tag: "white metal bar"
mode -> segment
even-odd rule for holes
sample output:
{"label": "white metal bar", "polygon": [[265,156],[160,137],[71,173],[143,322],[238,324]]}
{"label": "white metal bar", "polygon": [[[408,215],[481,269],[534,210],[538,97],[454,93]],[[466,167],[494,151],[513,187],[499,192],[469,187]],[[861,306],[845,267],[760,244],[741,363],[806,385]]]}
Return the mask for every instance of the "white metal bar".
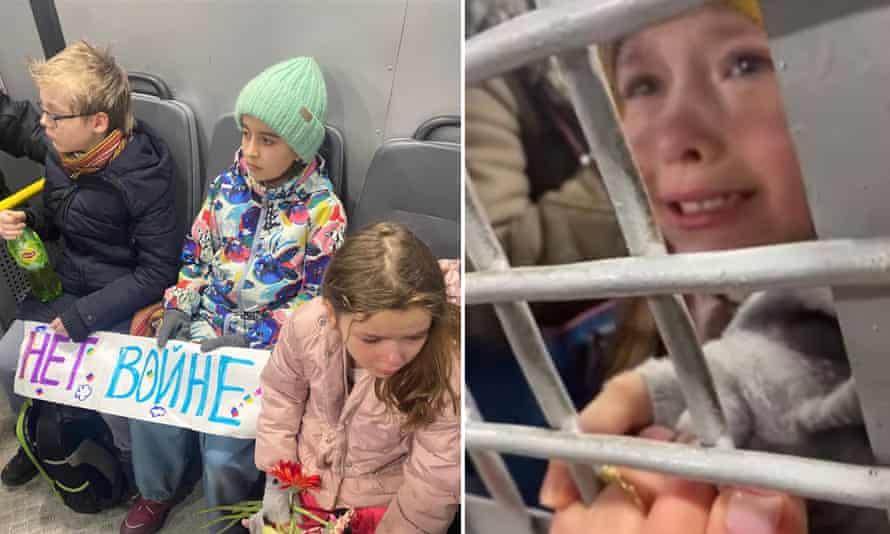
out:
{"label": "white metal bar", "polygon": [[[557,372],[527,303],[522,301],[494,305],[495,311],[504,329],[505,334],[523,373],[549,425],[555,428],[563,428],[574,420],[575,410],[567,391]],[[466,207],[465,211],[466,239],[465,247],[468,258],[476,269],[496,270],[509,268],[509,263],[486,217],[468,175],[465,184]],[[585,465],[571,465],[570,470],[584,502],[591,502],[599,487],[593,467]]]}
{"label": "white metal bar", "polygon": [[[489,493],[505,510],[509,511],[512,518],[512,523],[510,531],[519,534],[531,534],[531,519],[526,509],[524,501],[500,454],[494,451],[474,449],[467,451],[482,481]],[[482,422],[482,418],[470,391],[465,388],[463,399],[465,403],[465,416],[469,421]]]}
{"label": "white metal bar", "polygon": [[709,0],[577,0],[551,7],[543,8],[505,22],[475,36],[467,41],[465,52],[466,83],[470,84],[488,79],[525,64],[570,50],[587,47],[595,43],[609,42],[621,36],[703,4]]}
{"label": "white metal bar", "polygon": [[[559,56],[558,60],[567,83],[571,99],[613,205],[628,248],[632,255],[656,256],[666,254],[665,247],[654,225],[649,209],[645,190],[633,164],[613,111],[611,102],[605,88],[593,71],[587,49],[582,49]],[[731,448],[732,444],[711,376],[698,343],[685,305],[679,296],[658,296],[649,299],[649,304],[658,329],[671,357],[698,436],[707,445]]]}
{"label": "white metal bar", "polygon": [[665,294],[724,293],[730,291],[746,291],[851,285],[890,285],[890,238],[873,239],[819,241],[758,247],[728,251],[646,257],[627,257],[555,266],[520,267],[505,271],[477,272],[466,274],[466,300],[467,305],[506,302],[518,299],[529,301],[566,301],[596,298],[613,298]]}
{"label": "white metal bar", "polygon": [[[467,510],[472,510],[473,514],[468,514],[465,529],[466,534],[479,534],[508,533],[513,532],[511,528],[512,518],[498,502],[478,495],[465,494],[464,504]],[[526,515],[531,518],[532,531],[537,534],[545,534],[549,532],[552,513],[542,509],[533,507],[526,510]]]}
{"label": "white metal bar", "polygon": [[788,492],[809,498],[872,508],[886,508],[890,503],[890,468],[839,463],[765,452],[697,447],[683,444],[650,440],[628,436],[577,434],[524,426],[486,423],[468,423],[465,429],[465,442],[468,449],[481,448],[539,458],[555,458],[573,462],[592,462],[613,464],[680,476],[688,479],[717,484],[739,484]]}

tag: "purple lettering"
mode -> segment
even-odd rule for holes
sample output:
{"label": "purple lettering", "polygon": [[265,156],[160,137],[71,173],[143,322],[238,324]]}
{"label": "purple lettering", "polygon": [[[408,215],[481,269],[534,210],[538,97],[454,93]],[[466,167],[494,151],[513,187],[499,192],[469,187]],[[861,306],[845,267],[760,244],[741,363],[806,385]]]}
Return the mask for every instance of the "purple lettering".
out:
{"label": "purple lettering", "polygon": [[38,349],[33,348],[37,332],[32,330],[30,334],[28,345],[25,351],[22,355],[23,360],[20,368],[19,379],[24,378],[24,373],[31,355],[35,353],[38,357],[32,374],[31,381],[33,383],[37,381],[38,373],[49,339],[49,335],[42,336],[43,340],[42,346]]}
{"label": "purple lettering", "polygon": [[71,390],[84,355],[88,347],[92,345],[96,345],[98,342],[98,338],[94,337],[88,337],[81,344],[75,360],[66,390]]}
{"label": "purple lettering", "polygon": [[41,373],[40,382],[45,385],[57,386],[60,382],[47,377],[47,372],[52,362],[64,362],[65,358],[63,357],[55,356],[55,350],[60,342],[65,343],[72,341],[68,337],[57,333],[52,335],[52,342],[46,356],[43,360],[44,361],[43,368]]}

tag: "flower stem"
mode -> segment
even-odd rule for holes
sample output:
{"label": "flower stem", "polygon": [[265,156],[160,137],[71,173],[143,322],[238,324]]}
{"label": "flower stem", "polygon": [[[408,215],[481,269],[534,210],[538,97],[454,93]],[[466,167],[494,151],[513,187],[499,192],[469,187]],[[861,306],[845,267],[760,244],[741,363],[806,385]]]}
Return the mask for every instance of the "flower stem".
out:
{"label": "flower stem", "polygon": [[323,526],[327,528],[331,525],[331,523],[322,519],[318,516],[299,506],[295,504],[293,506],[293,510],[319,523]]}

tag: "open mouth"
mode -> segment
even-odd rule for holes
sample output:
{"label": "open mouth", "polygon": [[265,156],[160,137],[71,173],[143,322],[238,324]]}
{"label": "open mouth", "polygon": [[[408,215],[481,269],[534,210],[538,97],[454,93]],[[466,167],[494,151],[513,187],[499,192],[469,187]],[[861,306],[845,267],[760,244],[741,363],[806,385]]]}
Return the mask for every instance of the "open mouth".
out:
{"label": "open mouth", "polygon": [[735,192],[731,193],[723,193],[699,200],[689,200],[668,202],[667,204],[675,215],[696,215],[717,212],[734,208],[746,200],[754,196],[754,193],[746,193]]}
{"label": "open mouth", "polygon": [[743,207],[754,195],[754,191],[746,192],[735,191],[726,193],[716,193],[711,196],[704,197],[693,200],[674,200],[665,202],[675,224],[683,228],[692,229],[709,227],[730,222],[741,212]]}
{"label": "open mouth", "polygon": [[732,193],[722,194],[702,200],[692,201],[677,201],[668,203],[672,211],[679,215],[694,215],[717,212],[734,207],[751,196],[751,193],[744,193],[734,192]]}

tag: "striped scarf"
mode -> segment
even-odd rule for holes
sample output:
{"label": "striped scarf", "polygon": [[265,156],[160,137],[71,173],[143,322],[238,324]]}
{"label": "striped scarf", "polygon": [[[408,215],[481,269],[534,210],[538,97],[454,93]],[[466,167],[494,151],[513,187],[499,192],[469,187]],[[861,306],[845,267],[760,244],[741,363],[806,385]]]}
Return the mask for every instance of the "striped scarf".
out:
{"label": "striped scarf", "polygon": [[126,145],[126,141],[120,129],[115,129],[100,142],[88,151],[61,155],[61,160],[64,168],[71,178],[75,179],[81,175],[94,173],[102,169],[112,160],[122,153]]}

